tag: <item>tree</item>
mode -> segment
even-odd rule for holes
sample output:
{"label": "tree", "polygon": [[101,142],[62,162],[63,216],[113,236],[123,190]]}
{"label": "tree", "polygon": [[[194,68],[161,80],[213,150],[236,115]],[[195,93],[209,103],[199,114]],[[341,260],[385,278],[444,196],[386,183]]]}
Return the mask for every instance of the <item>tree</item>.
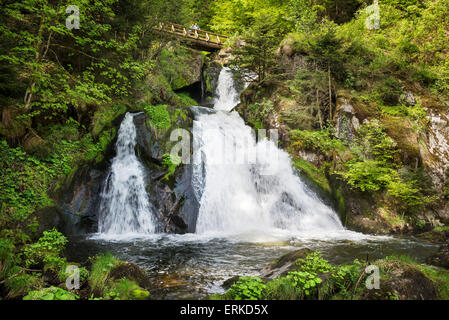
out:
{"label": "tree", "polygon": [[323,20],[319,34],[316,35],[311,43],[311,58],[327,70],[328,78],[329,109],[329,120],[332,120],[334,116],[332,108],[332,72],[333,66],[338,66],[342,64],[343,60],[343,40],[336,37],[336,25],[332,22],[327,20]]}
{"label": "tree", "polygon": [[305,34],[308,42],[310,42],[310,37],[312,32],[317,29],[318,23],[318,10],[325,8],[319,6],[315,6],[311,0],[290,0],[291,8],[289,18],[295,25],[297,31],[306,33]]}
{"label": "tree", "polygon": [[257,73],[259,82],[263,81],[267,76],[275,67],[276,63],[274,55],[274,51],[280,40],[275,23],[272,16],[266,16],[264,15],[259,17],[243,36],[243,43],[239,48],[235,49],[233,53],[235,57],[231,63],[243,70],[250,70]]}
{"label": "tree", "polygon": [[[110,102],[112,97],[128,95],[132,89],[133,82],[142,77],[149,66],[148,61],[137,60],[149,33],[145,33],[145,15],[146,7],[143,0],[133,0],[123,1],[117,0],[95,1],[72,0],[68,1],[32,0],[6,1],[0,10],[0,17],[3,22],[0,26],[2,32],[0,38],[1,47],[0,57],[3,67],[11,71],[17,77],[8,81],[24,83],[26,88],[22,94],[22,101],[17,103],[24,116],[32,118],[42,114],[49,117],[63,114],[70,105],[77,108],[87,104],[100,104]],[[80,29],[70,29],[66,27],[66,19],[69,14],[65,12],[68,5],[78,6],[80,15]]]}

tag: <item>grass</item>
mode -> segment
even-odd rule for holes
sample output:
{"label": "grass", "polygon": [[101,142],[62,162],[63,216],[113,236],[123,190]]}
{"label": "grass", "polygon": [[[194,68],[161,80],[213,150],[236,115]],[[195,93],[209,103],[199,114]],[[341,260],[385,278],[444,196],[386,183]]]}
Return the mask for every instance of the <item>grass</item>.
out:
{"label": "grass", "polygon": [[91,290],[95,295],[102,295],[108,278],[109,277],[109,273],[114,267],[120,263],[111,253],[97,255],[94,259],[89,277],[88,279]]}

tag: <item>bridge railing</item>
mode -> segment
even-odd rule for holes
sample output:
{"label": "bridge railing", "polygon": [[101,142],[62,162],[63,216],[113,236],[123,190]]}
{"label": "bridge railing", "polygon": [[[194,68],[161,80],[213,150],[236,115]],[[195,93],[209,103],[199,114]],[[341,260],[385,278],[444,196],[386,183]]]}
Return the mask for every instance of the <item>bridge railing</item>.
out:
{"label": "bridge railing", "polygon": [[187,28],[182,25],[171,23],[164,23],[160,22],[158,26],[154,27],[159,31],[171,33],[188,38],[204,41],[209,43],[214,44],[221,46],[229,37],[207,31],[204,31],[200,29]]}

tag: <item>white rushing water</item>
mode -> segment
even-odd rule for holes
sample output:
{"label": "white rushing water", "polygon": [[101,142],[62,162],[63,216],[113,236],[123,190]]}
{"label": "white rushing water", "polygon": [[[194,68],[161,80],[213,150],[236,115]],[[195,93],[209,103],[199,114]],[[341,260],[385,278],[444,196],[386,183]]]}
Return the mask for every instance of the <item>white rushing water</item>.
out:
{"label": "white rushing water", "polygon": [[217,91],[218,96],[214,105],[215,112],[205,112],[198,114],[193,126],[194,151],[193,158],[193,184],[200,201],[200,206],[196,232],[202,234],[211,232],[236,233],[256,232],[260,234],[266,231],[280,230],[299,231],[316,231],[320,232],[344,230],[335,212],[321,201],[301,180],[294,172],[288,154],[277,148],[274,143],[266,139],[261,139],[257,142],[254,134],[236,111],[231,111],[239,101],[230,69],[224,68],[220,73]]}
{"label": "white rushing water", "polygon": [[133,114],[127,113],[121,124],[118,134],[116,145],[116,156],[112,159],[111,169],[106,181],[101,197],[99,224],[99,233],[107,235],[152,234],[155,230],[155,223],[153,219],[153,215],[145,188],[144,178],[145,176],[143,166],[135,155],[136,135],[136,129],[133,120]]}

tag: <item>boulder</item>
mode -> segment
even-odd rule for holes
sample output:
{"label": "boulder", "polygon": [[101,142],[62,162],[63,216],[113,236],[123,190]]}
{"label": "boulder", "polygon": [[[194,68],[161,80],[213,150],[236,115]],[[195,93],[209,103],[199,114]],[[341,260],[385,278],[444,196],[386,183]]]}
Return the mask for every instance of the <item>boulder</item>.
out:
{"label": "boulder", "polygon": [[288,272],[292,271],[297,270],[298,266],[296,264],[296,260],[305,258],[308,254],[313,251],[307,248],[303,248],[283,255],[279,258],[270,263],[269,265],[262,269],[260,273],[260,277],[266,279],[272,279],[276,278],[280,276],[285,276]]}
{"label": "boulder", "polygon": [[137,265],[133,263],[127,262],[123,262],[114,267],[113,267],[109,273],[109,279],[115,281],[124,278],[134,281],[138,285],[143,288],[149,288],[151,284],[150,279],[146,272]]}
{"label": "boulder", "polygon": [[387,275],[386,279],[381,279],[380,284],[380,289],[372,289],[370,290],[365,288],[360,297],[363,300],[389,300],[393,299],[404,300],[434,300],[438,299],[438,294],[434,284],[425,274],[415,267],[410,265],[392,265],[390,270]]}
{"label": "boulder", "polygon": [[449,244],[444,244],[446,245],[441,246],[438,252],[431,256],[427,259],[427,263],[437,266],[442,267],[449,269]]}

